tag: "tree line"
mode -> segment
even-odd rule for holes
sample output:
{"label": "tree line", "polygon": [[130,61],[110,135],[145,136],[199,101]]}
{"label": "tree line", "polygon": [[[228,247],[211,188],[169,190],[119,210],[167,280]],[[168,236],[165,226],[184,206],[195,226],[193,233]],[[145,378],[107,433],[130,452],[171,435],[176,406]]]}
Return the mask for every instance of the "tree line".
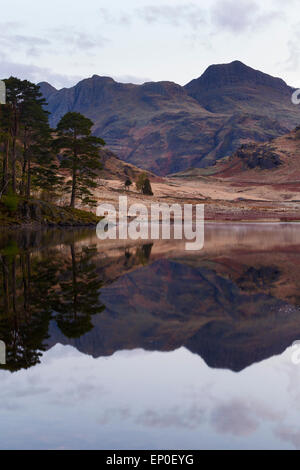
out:
{"label": "tree line", "polygon": [[51,321],[55,321],[62,334],[69,338],[78,338],[93,329],[92,316],[101,313],[105,307],[102,303],[99,295],[102,282],[95,263],[97,252],[96,247],[76,247],[74,242],[60,250],[48,248],[42,256],[34,256],[27,250],[19,252],[17,245],[12,244],[1,250],[0,257],[0,337],[6,343],[7,365],[0,367],[14,371],[24,368],[28,368],[40,362],[40,358],[47,347],[49,325]]}
{"label": "tree line", "polygon": [[59,195],[67,192],[70,196],[69,204],[73,209],[78,201],[85,205],[93,205],[97,202],[93,198],[93,190],[96,186],[97,173],[102,167],[99,154],[99,149],[106,144],[102,139],[92,135],[93,122],[81,114],[74,112],[68,112],[63,116],[55,129],[51,128],[49,124],[49,113],[46,108],[47,104],[38,86],[27,80],[21,80],[15,77],[4,80],[6,87],[6,104],[0,105],[0,201],[3,196],[30,198],[33,193],[41,195],[45,194],[50,198],[55,198]]}
{"label": "tree line", "polygon": [[[53,232],[42,235],[38,232],[25,231],[12,236],[7,234],[0,238],[0,339],[6,343],[6,365],[0,368],[15,371],[33,366],[39,362],[44,351],[49,348],[49,327],[51,322],[55,322],[59,330],[66,338],[77,339],[94,329],[93,318],[103,312],[105,307],[101,299],[101,288],[106,277],[105,270],[111,266],[99,262],[99,252],[93,243],[82,245],[81,241],[85,239],[84,232],[64,234],[62,238],[60,232]],[[126,272],[137,266],[148,264],[151,254],[152,244],[145,244],[134,249],[125,247],[124,260],[120,255],[120,267]]]}

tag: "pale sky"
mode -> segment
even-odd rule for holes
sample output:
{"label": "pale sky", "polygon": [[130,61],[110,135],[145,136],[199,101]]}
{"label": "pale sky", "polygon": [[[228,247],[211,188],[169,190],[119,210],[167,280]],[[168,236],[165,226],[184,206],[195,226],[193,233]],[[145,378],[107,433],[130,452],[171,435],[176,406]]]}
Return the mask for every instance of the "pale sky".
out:
{"label": "pale sky", "polygon": [[109,76],[123,82],[141,83],[147,81],[169,80],[183,85],[202,74],[209,65],[240,60],[252,67],[282,78],[290,85],[300,88],[300,0],[215,0],[196,1],[184,0],[87,0],[55,0],[39,2],[35,0],[0,0],[1,11],[0,28],[0,79],[12,75],[38,82],[46,81],[59,88],[73,85],[81,79],[95,74]]}
{"label": "pale sky", "polygon": [[79,352],[72,347],[58,344],[44,354],[39,365],[13,374],[8,371],[0,370],[0,416],[1,449],[126,449],[130,448],[173,449],[287,449],[300,448],[299,418],[300,408],[300,368],[291,361],[292,348],[288,348],[284,353],[252,365],[238,374],[225,369],[210,369],[199,356],[183,348],[170,352],[147,352],[142,350],[120,351],[109,357],[94,358]]}

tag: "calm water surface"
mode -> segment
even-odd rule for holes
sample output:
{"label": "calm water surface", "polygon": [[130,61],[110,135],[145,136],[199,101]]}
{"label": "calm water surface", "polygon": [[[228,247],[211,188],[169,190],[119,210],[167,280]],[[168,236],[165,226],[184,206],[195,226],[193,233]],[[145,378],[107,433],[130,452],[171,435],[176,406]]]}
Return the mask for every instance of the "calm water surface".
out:
{"label": "calm water surface", "polygon": [[292,362],[293,342],[300,339],[300,224],[227,225],[207,224],[205,230],[205,248],[198,252],[185,252],[184,242],[162,241],[133,244],[97,240],[94,230],[29,232],[0,233],[0,338],[7,344],[7,364],[0,369],[0,448],[5,449],[240,449],[300,448],[300,366]]}

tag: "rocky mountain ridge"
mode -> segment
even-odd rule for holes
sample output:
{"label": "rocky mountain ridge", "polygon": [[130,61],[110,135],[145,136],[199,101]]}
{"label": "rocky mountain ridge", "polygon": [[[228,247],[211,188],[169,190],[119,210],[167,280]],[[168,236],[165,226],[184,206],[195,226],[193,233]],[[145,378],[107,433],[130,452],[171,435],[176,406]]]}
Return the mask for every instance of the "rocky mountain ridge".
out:
{"label": "rocky mountain ridge", "polygon": [[48,103],[51,125],[55,126],[63,114],[69,111],[79,111],[94,121],[94,134],[102,137],[111,151],[124,161],[163,176],[193,167],[200,168],[213,164],[219,159],[229,155],[245,143],[252,141],[263,142],[282,135],[293,129],[300,121],[300,108],[291,103],[291,96],[293,89],[282,80],[253,69],[237,61],[228,64],[212,65],[197,79],[193,80],[184,87],[172,82],[150,82],[140,85],[119,83],[111,78],[95,75],[78,83],[75,87],[57,90],[46,82],[39,83],[41,90]]}

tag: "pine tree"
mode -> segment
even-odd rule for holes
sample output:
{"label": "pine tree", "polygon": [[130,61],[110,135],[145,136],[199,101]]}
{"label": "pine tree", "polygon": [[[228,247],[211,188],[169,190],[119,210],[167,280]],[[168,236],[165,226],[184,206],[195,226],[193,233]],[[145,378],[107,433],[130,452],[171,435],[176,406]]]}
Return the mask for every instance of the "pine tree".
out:
{"label": "pine tree", "polygon": [[22,155],[23,153],[22,175],[20,192],[28,198],[30,198],[32,183],[35,189],[42,189],[47,191],[53,191],[59,183],[59,178],[56,174],[57,170],[54,163],[52,147],[52,136],[50,127],[48,121],[48,113],[44,108],[45,101],[41,97],[38,87],[28,82],[25,83],[24,98],[24,102],[21,111],[20,121],[21,123],[21,139],[23,148]]}
{"label": "pine tree", "polygon": [[102,283],[97,272],[94,260],[97,254],[97,249],[92,247],[84,247],[77,253],[73,242],[70,246],[70,257],[68,261],[64,260],[63,271],[64,275],[62,280],[60,281],[56,299],[52,306],[55,313],[55,319],[59,328],[66,337],[73,338],[78,338],[89,331],[93,329],[92,316],[98,314],[106,308],[100,301],[99,294]]}
{"label": "pine tree", "polygon": [[56,132],[57,132],[56,148],[61,151],[61,168],[70,170],[71,178],[67,185],[67,189],[71,192],[70,207],[74,208],[77,199],[81,200],[83,204],[90,205],[94,205],[96,201],[92,197],[92,191],[96,186],[97,173],[102,167],[99,155],[99,147],[105,145],[105,142],[100,138],[92,136],[91,131],[93,122],[81,114],[74,112],[69,112],[63,116],[57,126]]}
{"label": "pine tree", "polygon": [[0,199],[2,195],[7,193],[9,188],[9,182],[10,178],[9,171],[9,156],[11,140],[10,128],[11,126],[10,122],[11,118],[11,114],[8,105],[0,105],[0,147],[2,155],[1,181],[0,194]]}
{"label": "pine tree", "polygon": [[148,195],[152,196],[153,194],[151,184],[146,172],[144,172],[139,175],[137,180],[136,183],[136,187],[138,191],[145,195]]}
{"label": "pine tree", "polygon": [[17,141],[19,133],[20,125],[20,117],[21,107],[23,103],[24,99],[23,94],[23,86],[21,80],[15,77],[11,77],[5,81],[6,89],[6,98],[8,113],[8,117],[9,131],[11,139],[11,156],[12,186],[12,191],[16,194],[17,180],[16,172],[17,152]]}
{"label": "pine tree", "polygon": [[124,186],[126,190],[129,190],[129,188],[132,184],[132,182],[129,177],[127,177],[124,183]]}
{"label": "pine tree", "polygon": [[[36,189],[49,190],[53,191],[59,183],[59,179],[56,175],[57,169],[54,164],[54,155],[52,151],[52,136],[48,121],[48,113],[45,109],[46,102],[41,93],[38,86],[26,80],[10,77],[6,81],[7,104],[1,106],[0,120],[1,134],[3,141],[2,192],[7,188],[11,177],[11,192],[16,193],[18,183],[20,179],[20,194],[29,198],[31,194],[32,182]],[[18,160],[21,164],[20,176],[17,172]]]}

